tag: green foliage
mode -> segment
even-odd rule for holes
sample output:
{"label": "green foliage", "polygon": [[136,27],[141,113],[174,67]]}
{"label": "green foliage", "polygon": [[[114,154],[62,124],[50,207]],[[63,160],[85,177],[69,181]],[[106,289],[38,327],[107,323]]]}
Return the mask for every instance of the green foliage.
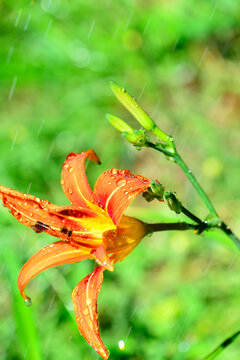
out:
{"label": "green foliage", "polygon": [[[58,204],[68,204],[60,185],[61,166],[69,152],[79,152],[93,147],[102,160],[102,166],[90,165],[87,170],[92,186],[100,172],[113,167],[128,168],[133,172],[155,179],[172,191],[176,191],[179,199],[196,213],[205,218],[208,214],[193,189],[178,169],[150,149],[144,149],[139,153],[114,130],[105,119],[105,113],[118,114],[135,128],[139,126],[114,98],[108,86],[109,79],[127,88],[160,127],[168,134],[173,134],[179,151],[198,178],[224,220],[239,234],[240,224],[239,152],[240,80],[239,65],[239,25],[240,3],[234,0],[208,1],[180,0],[176,1],[136,0],[65,1],[61,0],[22,1],[4,0],[0,3],[1,20],[0,25],[0,102],[1,114],[0,137],[0,183]],[[110,359],[153,360],[195,360],[204,356],[230,335],[239,329],[239,278],[240,264],[234,248],[226,238],[217,232],[209,231],[204,237],[182,232],[160,233],[145,239],[125,261],[117,265],[114,273],[106,273],[99,299],[99,307],[102,338],[111,352]],[[0,207],[1,262],[0,337],[0,358],[10,360],[97,359],[96,355],[77,331],[71,301],[71,290],[95,265],[92,261],[63,266],[60,270],[52,269],[36,277],[27,287],[33,302],[32,308],[26,308],[17,290],[17,275],[24,262],[38,250],[51,241],[49,235],[37,234],[17,223],[4,207]],[[156,200],[148,204],[138,198],[129,210],[129,214],[150,222],[182,220],[184,215],[176,215]],[[240,344],[236,342],[219,356],[219,360],[238,359],[240,351]],[[125,351],[118,349],[119,339],[125,340]]]}

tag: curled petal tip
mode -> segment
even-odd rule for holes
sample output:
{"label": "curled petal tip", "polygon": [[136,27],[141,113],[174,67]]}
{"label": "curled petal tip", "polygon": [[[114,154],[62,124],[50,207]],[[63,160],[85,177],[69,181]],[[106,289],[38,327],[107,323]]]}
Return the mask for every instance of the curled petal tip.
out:
{"label": "curled petal tip", "polygon": [[94,150],[90,149],[86,151],[86,158],[92,161],[97,163],[97,164],[101,165],[101,162],[98,156],[95,152]]}

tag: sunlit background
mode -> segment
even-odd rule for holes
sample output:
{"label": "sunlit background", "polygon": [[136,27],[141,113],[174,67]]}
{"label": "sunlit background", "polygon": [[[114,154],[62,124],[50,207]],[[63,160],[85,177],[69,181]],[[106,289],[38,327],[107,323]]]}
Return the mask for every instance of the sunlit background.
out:
{"label": "sunlit background", "polygon": [[[137,151],[105,120],[105,113],[112,113],[125,119],[134,126],[139,126],[115,99],[108,86],[109,79],[116,81],[130,91],[164,131],[173,135],[180,153],[195,174],[214,203],[219,213],[235,232],[240,236],[240,188],[239,184],[240,164],[240,61],[240,3],[235,0],[97,0],[61,0],[23,1],[5,0],[0,2],[0,110],[0,184],[26,192],[60,205],[68,204],[60,185],[61,166],[69,152],[79,152],[93,147],[104,164],[100,167],[90,163],[87,172],[92,186],[100,173],[109,168],[128,168],[133,172],[158,180],[169,190],[175,191],[185,206],[203,218],[208,214],[206,209],[185,177],[175,165],[150,149]],[[146,238],[124,262],[117,265],[114,273],[105,272],[98,303],[100,326],[103,340],[111,352],[110,359],[149,360],[199,360],[227,337],[240,328],[239,283],[239,255],[228,239],[216,232],[197,237],[191,232],[167,232]],[[17,289],[17,276],[24,262],[38,250],[54,239],[45,234],[37,234],[21,225],[1,205],[0,212],[0,293],[0,358],[15,360],[45,360],[100,359],[80,335],[75,322],[70,292],[96,265],[90,260],[49,270],[35,278],[27,287],[33,302],[32,308],[26,307]],[[140,197],[131,206],[127,213],[150,222],[178,221],[184,218],[174,214],[162,203],[155,202],[148,204]],[[237,360],[240,356],[240,344],[236,342],[219,356],[219,360]]]}

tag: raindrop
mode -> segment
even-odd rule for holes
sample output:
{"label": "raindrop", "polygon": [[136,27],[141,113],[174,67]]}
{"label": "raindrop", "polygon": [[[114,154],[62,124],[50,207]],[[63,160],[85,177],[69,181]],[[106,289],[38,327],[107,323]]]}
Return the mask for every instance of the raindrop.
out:
{"label": "raindrop", "polygon": [[89,313],[88,309],[84,309],[83,312],[83,313],[85,316],[89,314]]}
{"label": "raindrop", "polygon": [[209,23],[211,21],[213,16],[215,13],[216,9],[218,5],[218,0],[217,0],[210,15],[209,18]]}
{"label": "raindrop", "polygon": [[21,8],[20,8],[17,15],[14,25],[14,27],[17,27],[18,24],[21,16],[22,10]]}
{"label": "raindrop", "polygon": [[87,38],[89,39],[90,38],[95,25],[95,21],[96,20],[92,21],[89,32]]}
{"label": "raindrop", "polygon": [[11,100],[15,89],[18,77],[16,75],[13,79],[13,80],[10,90],[9,94],[8,99]]}
{"label": "raindrop", "polygon": [[70,195],[73,193],[72,189],[69,189],[68,191]]}
{"label": "raindrop", "polygon": [[149,25],[151,21],[150,17],[147,22],[143,32],[143,37],[145,35],[148,29]]}
{"label": "raindrop", "polygon": [[126,180],[122,180],[124,179],[120,180],[119,180],[116,182],[117,186],[121,187],[126,185]]}
{"label": "raindrop", "polygon": [[31,343],[29,343],[26,350],[23,358],[25,359],[27,356],[29,350],[30,344]]}
{"label": "raindrop", "polygon": [[12,142],[11,148],[10,150],[11,152],[14,148],[16,140],[18,133],[18,131],[16,131],[14,138]]}
{"label": "raindrop", "polygon": [[55,298],[55,294],[54,294],[48,308],[48,310],[49,312],[53,304]]}
{"label": "raindrop", "polygon": [[29,183],[26,193],[28,194],[30,190],[32,183]]}
{"label": "raindrop", "polygon": [[71,167],[68,169],[69,174],[70,173],[72,173],[74,169]]}
{"label": "raindrop", "polygon": [[86,302],[86,303],[87,306],[91,305],[92,302],[91,299],[87,299]]}
{"label": "raindrop", "polygon": [[130,23],[134,13],[133,10],[130,14],[130,15],[125,26],[124,31],[126,31],[129,26]]}
{"label": "raindrop", "polygon": [[125,344],[124,340],[119,340],[118,345],[118,346],[120,350],[124,350],[125,348]]}
{"label": "raindrop", "polygon": [[207,46],[204,51],[198,64],[200,67],[202,63],[203,62],[206,55],[209,49],[209,46]]}
{"label": "raindrop", "polygon": [[45,37],[46,39],[48,35],[51,27],[52,25],[52,20],[50,20],[47,28],[45,33]]}
{"label": "raindrop", "polygon": [[25,32],[28,28],[29,23],[31,16],[31,14],[29,14],[27,18],[26,22],[24,26],[24,30]]}
{"label": "raindrop", "polygon": [[39,128],[37,133],[37,137],[38,137],[42,129],[44,122],[44,120],[42,120],[42,122]]}
{"label": "raindrop", "polygon": [[146,81],[145,84],[144,84],[140,93],[138,97],[138,101],[140,101],[141,98],[146,87],[147,83]]}
{"label": "raindrop", "polygon": [[48,153],[46,157],[46,162],[48,160],[54,147],[55,143],[54,141],[53,141],[49,149]]}
{"label": "raindrop", "polygon": [[26,306],[30,307],[32,304],[32,302],[30,298],[24,300]]}
{"label": "raindrop", "polygon": [[14,51],[14,47],[12,45],[9,49],[6,61],[6,63],[9,63],[13,54]]}

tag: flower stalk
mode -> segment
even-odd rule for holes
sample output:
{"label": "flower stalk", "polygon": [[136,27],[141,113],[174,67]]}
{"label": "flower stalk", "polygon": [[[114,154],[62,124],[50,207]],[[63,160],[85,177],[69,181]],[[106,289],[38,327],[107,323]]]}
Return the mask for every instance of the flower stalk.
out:
{"label": "flower stalk", "polygon": [[[159,128],[151,117],[144,111],[133,97],[127,92],[125,88],[121,87],[114,82],[110,81],[110,87],[114,94],[126,109],[131,113],[144,129],[154,134],[157,138],[156,142],[154,143],[145,138],[145,141],[139,142],[138,147],[148,147],[164,154],[168,160],[170,157],[181,169],[191,183],[206,206],[210,214],[214,219],[214,225],[212,219],[210,220],[207,218],[203,221],[198,218],[185,208],[181,204],[173,193],[166,194],[164,199],[170,209],[177,213],[181,212],[193,220],[199,225],[202,226],[201,231],[203,231],[210,227],[218,228],[226,234],[234,243],[240,251],[240,241],[227,225],[221,220],[215,208],[205,192],[192,172],[186,164],[178,152],[173,140],[172,136],[167,135],[164,131]],[[144,194],[145,200],[150,201],[158,197],[156,197],[152,188],[152,191]],[[125,136],[127,140],[135,145],[131,138],[132,137]],[[159,196],[157,200],[160,200]],[[113,124],[116,128],[118,127]]]}

